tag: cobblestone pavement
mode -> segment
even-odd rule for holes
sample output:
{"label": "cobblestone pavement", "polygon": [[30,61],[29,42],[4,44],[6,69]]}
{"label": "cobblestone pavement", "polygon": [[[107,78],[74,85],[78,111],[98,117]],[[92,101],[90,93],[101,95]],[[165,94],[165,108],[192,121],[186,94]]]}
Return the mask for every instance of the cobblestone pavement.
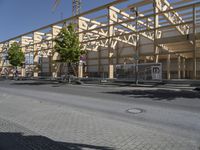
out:
{"label": "cobblestone pavement", "polygon": [[198,143],[189,139],[165,133],[158,132],[157,130],[152,130],[144,128],[135,124],[131,124],[115,120],[111,118],[107,118],[79,110],[80,109],[73,109],[65,105],[57,105],[49,102],[45,102],[28,97],[9,94],[0,91],[0,150],[42,150],[62,150],[66,149],[73,150],[91,150],[95,149],[104,150],[120,149],[125,150],[198,150],[197,145]]}

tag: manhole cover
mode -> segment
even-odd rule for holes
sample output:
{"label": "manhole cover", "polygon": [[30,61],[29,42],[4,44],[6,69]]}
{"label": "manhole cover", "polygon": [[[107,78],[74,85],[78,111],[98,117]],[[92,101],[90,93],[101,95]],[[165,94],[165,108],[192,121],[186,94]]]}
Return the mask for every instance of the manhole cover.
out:
{"label": "manhole cover", "polygon": [[127,110],[128,113],[137,114],[144,112],[144,110],[140,108],[132,108]]}

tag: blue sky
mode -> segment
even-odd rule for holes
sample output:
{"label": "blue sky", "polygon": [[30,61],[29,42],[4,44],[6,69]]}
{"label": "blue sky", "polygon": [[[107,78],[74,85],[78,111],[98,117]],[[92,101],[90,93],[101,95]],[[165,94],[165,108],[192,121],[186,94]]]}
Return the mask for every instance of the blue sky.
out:
{"label": "blue sky", "polygon": [[[32,30],[39,28],[57,21],[61,20],[61,18],[67,18],[71,16],[72,14],[72,1],[70,0],[61,0],[60,4],[55,11],[56,12],[52,12],[52,8],[54,3],[54,0],[0,0],[0,41],[2,41]],[[113,1],[114,0],[81,0],[83,1],[82,12],[93,8]]]}
{"label": "blue sky", "polygon": [[[0,41],[4,41],[5,40],[16,36],[36,29],[49,24],[53,23],[62,19],[70,17],[72,14],[72,0],[61,0],[60,4],[55,11],[56,12],[52,12],[52,8],[55,1],[56,0],[0,0]],[[83,3],[82,8],[82,12],[86,11],[104,4],[114,1],[115,0],[82,0]],[[130,0],[130,2],[134,3],[141,0]],[[199,2],[200,0],[194,0],[191,2]],[[167,1],[174,2],[178,0],[176,0],[169,0]],[[123,5],[127,5],[126,3]]]}

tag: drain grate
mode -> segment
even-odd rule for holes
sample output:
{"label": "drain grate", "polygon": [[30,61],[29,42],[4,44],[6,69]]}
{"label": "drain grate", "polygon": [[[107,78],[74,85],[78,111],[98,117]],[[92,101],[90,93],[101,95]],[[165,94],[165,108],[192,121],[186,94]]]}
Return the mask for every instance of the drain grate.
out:
{"label": "drain grate", "polygon": [[139,108],[130,108],[132,109],[128,109],[127,112],[129,113],[136,114],[143,113],[145,111],[143,109]]}

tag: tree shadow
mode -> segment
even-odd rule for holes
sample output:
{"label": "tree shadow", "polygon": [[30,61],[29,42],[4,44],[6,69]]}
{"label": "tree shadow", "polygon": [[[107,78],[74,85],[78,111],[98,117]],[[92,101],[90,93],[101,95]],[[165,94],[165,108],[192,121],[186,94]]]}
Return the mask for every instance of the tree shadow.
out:
{"label": "tree shadow", "polygon": [[[10,85],[16,85],[21,86],[19,85],[23,86],[26,85],[31,86],[35,86],[46,85],[50,85],[52,87],[61,87],[61,86],[69,84],[67,81],[16,81],[18,82],[10,83]],[[77,81],[71,81],[70,85],[71,84],[73,84],[78,85],[83,84]]]}
{"label": "tree shadow", "polygon": [[200,98],[200,92],[194,91],[189,91],[183,90],[179,91],[171,90],[157,89],[159,90],[130,90],[116,91],[106,92],[104,93],[111,94],[117,94],[121,95],[128,96],[135,98],[150,98],[150,99],[159,101],[160,100],[169,100],[167,101],[175,100],[177,98]]}
{"label": "tree shadow", "polygon": [[31,86],[35,86],[38,85],[36,86],[43,85],[52,85],[52,87],[59,87],[66,84],[67,83],[63,83],[55,81],[30,81],[26,82],[22,81],[16,81],[18,82],[10,83],[10,85],[16,85],[20,86],[21,84],[21,86],[26,85]]}
{"label": "tree shadow", "polygon": [[85,149],[104,150],[113,150],[113,148],[101,146],[90,145],[84,144],[70,143],[60,142],[54,141],[46,137],[42,136],[27,136],[20,133],[16,133],[0,132],[0,150],[81,150]]}

